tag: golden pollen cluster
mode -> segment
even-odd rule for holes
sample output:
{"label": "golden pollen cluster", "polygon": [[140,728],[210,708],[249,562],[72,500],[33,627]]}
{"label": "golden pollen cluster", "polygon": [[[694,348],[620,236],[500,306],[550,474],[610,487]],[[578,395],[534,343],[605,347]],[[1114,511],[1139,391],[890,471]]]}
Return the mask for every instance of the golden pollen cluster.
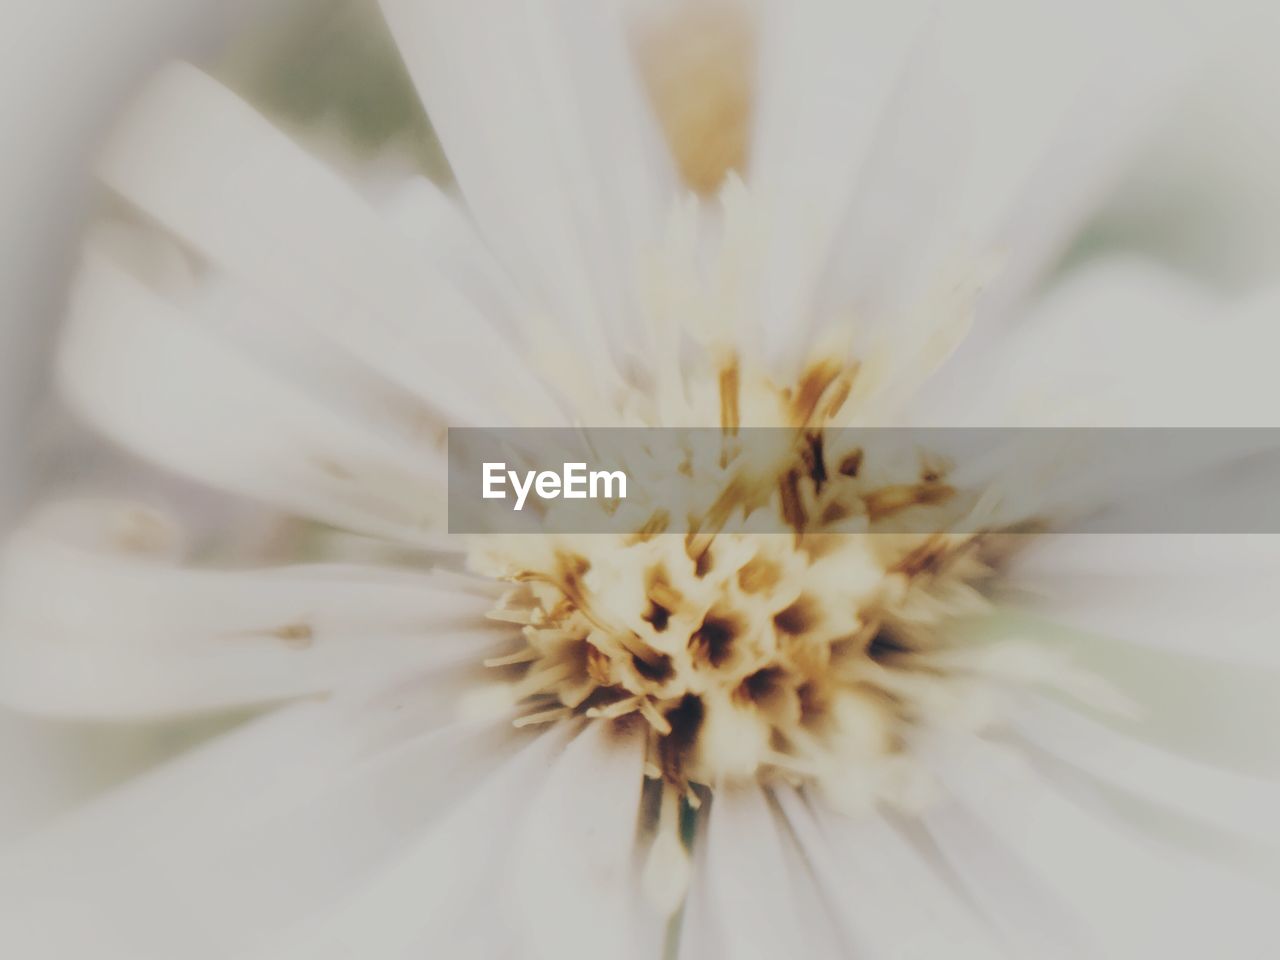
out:
{"label": "golden pollen cluster", "polygon": [[910,474],[876,467],[874,452],[837,446],[815,423],[814,411],[829,405],[841,377],[823,376],[821,389],[804,382],[783,394],[794,410],[803,407],[784,455],[764,471],[735,472],[730,461],[717,495],[685,533],[668,532],[661,517],[634,533],[488,537],[472,553],[473,567],[512,584],[491,617],[521,625],[520,641],[510,654],[488,662],[502,673],[520,710],[519,726],[577,717],[646,725],[651,773],[688,796],[690,783],[706,786],[749,779],[813,783],[848,808],[879,801],[911,803],[920,790],[908,747],[912,727],[926,715],[963,709],[964,685],[944,666],[956,620],[988,610],[982,588],[992,574],[992,540],[973,533],[942,533],[934,514],[967,499],[947,484],[945,466],[916,455]]}

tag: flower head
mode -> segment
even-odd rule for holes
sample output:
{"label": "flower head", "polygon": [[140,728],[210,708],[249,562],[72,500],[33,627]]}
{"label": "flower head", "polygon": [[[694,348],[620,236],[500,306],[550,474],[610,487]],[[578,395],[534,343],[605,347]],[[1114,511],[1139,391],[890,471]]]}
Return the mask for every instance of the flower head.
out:
{"label": "flower head", "polygon": [[[153,81],[107,145],[98,167],[107,185],[152,222],[132,246],[90,238],[59,360],[59,386],[74,410],[120,444],[182,476],[311,520],[321,563],[291,540],[283,566],[239,555],[231,569],[187,561],[179,524],[141,505],[84,500],[44,507],[7,546],[0,614],[0,689],[10,706],[103,719],[268,705],[273,708],[16,852],[0,888],[30,904],[8,934],[25,956],[335,957],[660,955],[665,937],[685,956],[1180,956],[1271,941],[1264,884],[1143,841],[1091,805],[1098,784],[1225,828],[1274,839],[1274,783],[1206,766],[1118,731],[1142,712],[1138,696],[1002,609],[1016,587],[1072,599],[1056,612],[1087,620],[1092,550],[1146,562],[1149,546],[1037,536],[1069,498],[1048,482],[1030,502],[990,488],[934,450],[899,459],[840,439],[839,429],[912,425],[1243,423],[1273,390],[1257,350],[1266,317],[1235,310],[1229,335],[1202,319],[1209,300],[1150,266],[1107,265],[1037,300],[1036,285],[1184,65],[1183,35],[1156,5],[1088,10],[1051,4],[666,3],[641,11],[611,0],[488,4],[387,0],[382,5],[448,157],[458,193],[418,177],[360,192],[201,71],[175,64]],[[714,428],[727,446],[686,471],[699,479],[683,518],[641,505],[622,532],[447,535],[443,435],[448,426]],[[1201,654],[1205,613],[1174,603],[1182,632],[1131,619],[1125,640]],[[1212,651],[1228,662],[1277,665],[1256,629]],[[1180,404],[1186,375],[1173,356],[1216,378],[1213,403]],[[738,438],[759,427],[786,438],[762,455]]]}

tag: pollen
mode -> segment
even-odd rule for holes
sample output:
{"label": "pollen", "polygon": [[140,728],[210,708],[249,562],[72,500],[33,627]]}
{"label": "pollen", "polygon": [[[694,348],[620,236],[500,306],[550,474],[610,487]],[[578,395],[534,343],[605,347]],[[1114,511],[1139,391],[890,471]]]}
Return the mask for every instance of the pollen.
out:
{"label": "pollen", "polygon": [[[472,567],[511,584],[490,616],[520,626],[519,641],[509,655],[489,661],[511,686],[522,725],[553,723],[568,717],[642,725],[648,738],[648,768],[675,794],[691,798],[732,782],[813,784],[843,808],[909,801],[920,793],[909,746],[916,726],[940,709],[955,709],[968,690],[962,680],[939,666],[952,644],[953,625],[990,608],[985,591],[995,570],[981,533],[908,532],[913,515],[959,504],[965,495],[948,484],[946,466],[924,456],[904,468],[876,464],[872,451],[837,448],[822,431],[825,419],[847,398],[854,372],[823,363],[810,368],[794,388],[771,390],[794,441],[768,468],[733,474],[688,535],[652,522],[641,533],[487,537],[471,551]],[[719,383],[736,394],[741,388],[737,374]],[[767,514],[778,532],[754,532]],[[737,430],[736,417],[720,424],[726,436]]]}

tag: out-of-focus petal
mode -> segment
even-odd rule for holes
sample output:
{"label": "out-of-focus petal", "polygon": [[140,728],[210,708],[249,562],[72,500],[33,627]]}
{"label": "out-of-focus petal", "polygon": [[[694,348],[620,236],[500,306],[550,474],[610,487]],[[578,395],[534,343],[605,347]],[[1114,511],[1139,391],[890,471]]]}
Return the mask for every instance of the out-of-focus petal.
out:
{"label": "out-of-focus petal", "polygon": [[962,894],[981,914],[989,927],[998,933],[1012,957],[1033,957],[1039,960],[1073,960],[1078,957],[1103,955],[1099,946],[1089,938],[1089,926],[1071,912],[1048,886],[968,812],[952,803],[943,803],[924,812],[919,824],[936,857]]}
{"label": "out-of-focus petal", "polygon": [[1158,650],[1229,663],[1280,668],[1280,615],[1271,592],[1280,564],[1280,538],[1188,535],[1070,534],[1035,538],[1008,568],[1007,585],[1025,595],[1020,605],[1055,622]]}
{"label": "out-of-focus petal", "polygon": [[1280,936],[1273,924],[1275,891],[1207,862],[1194,859],[1120,827],[1102,810],[1087,809],[1068,799],[1013,751],[974,738],[943,736],[931,754],[931,765],[948,793],[974,817],[1086,925],[1089,939],[1108,957],[1161,956],[1187,959],[1214,952],[1242,956],[1264,956],[1280,947]]}
{"label": "out-of-focus petal", "polygon": [[403,683],[389,689],[294,705],[255,721],[131,783],[61,825],[18,846],[0,860],[0,888],[4,895],[0,942],[6,954],[41,960],[83,955],[115,960],[157,960],[178,956],[201,960],[221,960],[272,940],[295,923],[308,926],[402,854],[405,842],[454,810],[467,808],[469,790],[508,759],[515,744],[506,719],[462,723],[449,720],[450,688],[451,683]]}
{"label": "out-of-focus petal", "polygon": [[[469,593],[427,574],[336,565],[227,570],[185,568],[129,551],[160,521],[139,507],[75,503],[54,509],[64,520],[72,509],[79,540],[69,541],[46,514],[13,539],[4,550],[0,599],[0,691],[6,703],[37,713],[115,718],[182,714],[321,693],[375,676],[394,676],[478,659],[503,641],[504,630],[483,620],[483,612],[494,602],[490,591]],[[91,530],[101,541],[86,541]]]}
{"label": "out-of-focus petal", "polygon": [[391,858],[323,916],[304,917],[292,930],[246,955],[257,960],[334,960],[368,956],[398,960],[437,954],[474,960],[523,954],[518,931],[495,914],[492,883],[514,836],[525,824],[525,805],[544,780],[572,733],[566,724],[542,734],[494,770],[445,814],[434,817],[424,829],[402,840]]}
{"label": "out-of-focus petal", "polygon": [[149,459],[197,481],[343,527],[407,542],[432,543],[430,531],[442,529],[443,458],[426,443],[417,448],[369,430],[362,419],[260,367],[251,357],[105,259],[92,258],[79,275],[59,360],[59,382],[72,408],[113,439]]}
{"label": "out-of-focus petal", "polygon": [[417,243],[429,259],[459,292],[498,329],[518,342],[523,342],[530,331],[525,329],[533,308],[523,300],[510,277],[497,261],[476,228],[460,198],[444,190],[425,177],[416,176],[396,185],[383,199],[380,210],[389,223]]}
{"label": "out-of-focus petal", "polygon": [[999,346],[990,346],[979,369],[958,363],[948,387],[961,393],[954,400],[973,403],[971,423],[1002,426],[1207,427],[1274,426],[1280,389],[1270,372],[1269,359],[1280,345],[1280,329],[1274,322],[1275,296],[1261,296],[1238,302],[1221,301],[1186,278],[1152,262],[1128,257],[1105,259],[1071,275],[1053,289]]}
{"label": "out-of-focus petal", "polygon": [[[770,222],[778,255],[769,266],[792,274],[774,308],[779,337],[796,351],[798,305],[814,309],[818,322],[862,322],[911,306],[957,257],[1000,264],[996,280],[980,306],[983,315],[1005,319],[1101,199],[1164,115],[1193,58],[1191,32],[1175,11],[1139,0],[1074,4],[980,0],[974,4],[898,4],[890,11],[872,4],[831,2],[767,7],[779,22],[766,31],[764,65],[777,58],[781,67],[764,73],[758,150],[762,178],[774,176],[782,156],[808,157],[792,169],[801,178],[781,199],[795,206]],[[794,37],[794,56],[784,56]]]}
{"label": "out-of-focus petal", "polygon": [[805,4],[762,4],[758,27],[760,51],[758,103],[748,177],[753,191],[759,191],[769,238],[760,283],[762,325],[771,348],[795,351],[804,328],[795,321],[809,311],[838,226],[858,189],[867,157],[882,146],[876,139],[893,115],[893,97],[932,4],[927,0],[911,0],[891,5],[816,0]]}
{"label": "out-of-focus petal", "polygon": [[638,265],[651,248],[674,194],[674,172],[630,55],[623,5],[615,0],[508,0],[480,5],[437,0],[384,0],[382,6],[480,231],[526,294],[555,320],[578,347],[597,357],[602,344],[637,347],[634,317]]}
{"label": "out-of-focus petal", "polygon": [[545,783],[529,797],[519,833],[498,872],[495,911],[520,939],[524,956],[554,960],[589,960],[602,954],[622,958],[651,958],[659,955],[666,920],[647,907],[638,890],[635,851],[643,779],[644,739],[638,730],[617,734],[606,724],[591,724],[578,734],[550,769]]}
{"label": "out-of-focus petal", "polygon": [[554,406],[513,345],[496,332],[485,317],[445,279],[409,236],[392,228],[338,176],[283,135],[234,95],[191,66],[173,63],[152,81],[113,135],[97,166],[106,183],[208,258],[295,318],[459,422],[491,423],[534,408],[552,417]]}
{"label": "out-of-focus petal", "polygon": [[942,74],[963,85],[967,128],[963,184],[953,211],[954,225],[984,246],[992,246],[1004,262],[999,279],[983,308],[992,319],[1009,322],[1019,319],[1007,311],[1030,292],[1040,275],[1100,203],[1168,115],[1209,38],[1185,12],[1154,0],[1092,0],[1067,6],[1048,0],[982,0],[976,5],[943,5],[941,33],[954,43],[955,60],[948,60]]}
{"label": "out-of-focus petal", "polygon": [[1253,842],[1267,844],[1280,854],[1280,820],[1274,813],[1280,806],[1280,783],[1225,770],[1186,758],[1120,733],[1082,715],[1041,699],[1020,709],[1011,720],[1014,730],[1034,747],[1071,766],[1126,793]]}
{"label": "out-of-focus petal", "polygon": [[830,935],[829,930],[809,928],[806,920],[814,918],[812,909],[801,902],[801,877],[796,872],[794,858],[788,855],[785,845],[791,843],[763,788],[755,786],[721,788],[716,793],[696,855],[693,883],[685,910],[680,941],[681,958],[772,958],[784,956],[824,955],[816,947]]}
{"label": "out-of-focus petal", "polygon": [[1001,946],[951,886],[940,864],[933,864],[889,823],[875,813],[855,820],[821,807],[812,808],[794,791],[781,791],[778,798],[800,848],[814,873],[819,893],[842,935],[847,954],[898,960],[925,960],[942,955],[973,960],[1004,956]]}

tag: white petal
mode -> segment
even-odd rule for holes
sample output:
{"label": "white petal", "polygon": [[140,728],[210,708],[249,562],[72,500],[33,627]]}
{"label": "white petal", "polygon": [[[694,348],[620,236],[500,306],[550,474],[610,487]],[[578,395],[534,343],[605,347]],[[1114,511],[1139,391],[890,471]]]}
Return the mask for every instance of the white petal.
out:
{"label": "white petal", "polygon": [[680,948],[680,957],[768,958],[811,955],[813,931],[808,930],[803,920],[807,913],[799,903],[793,862],[785,850],[788,840],[763,790],[755,785],[717,789],[695,857],[693,886],[685,910]]}
{"label": "white petal", "polygon": [[979,242],[996,244],[1004,261],[999,283],[983,309],[990,315],[1001,315],[1022,296],[1116,181],[1148,137],[1167,116],[1180,84],[1186,80],[1198,41],[1189,22],[1169,6],[1142,0],[1091,0],[1066,6],[1047,0],[981,0],[977,7],[946,5],[946,33],[956,38],[956,75],[969,107],[969,152],[955,219]]}
{"label": "white petal", "polygon": [[1280,333],[1273,319],[1280,294],[1270,289],[1237,301],[1219,300],[1207,289],[1155,262],[1129,255],[1100,259],[1064,277],[999,345],[990,345],[985,368],[955,369],[957,376],[971,378],[967,390],[959,380],[950,384],[952,401],[967,409],[966,425],[1136,427],[1271,427],[1277,424],[1278,381],[1271,375],[1268,359],[1280,345]]}
{"label": "white petal", "polygon": [[415,449],[403,441],[393,441],[259,366],[230,344],[105,259],[94,257],[87,262],[77,281],[59,360],[58,378],[65,397],[82,416],[129,449],[196,480],[355,530],[430,544],[428,526],[442,527],[443,459],[428,448]]}
{"label": "white petal", "polygon": [[309,918],[289,934],[250,956],[270,960],[376,957],[397,960],[436,954],[472,958],[519,955],[515,931],[493,915],[492,884],[505,847],[522,824],[530,789],[536,790],[557,754],[563,749],[570,732],[564,724],[545,732],[504,763],[448,814],[402,844],[394,858],[341,904],[323,916]]}
{"label": "white petal", "polygon": [[965,255],[964,244],[940,230],[940,223],[954,217],[955,198],[966,167],[959,160],[968,145],[962,97],[939,52],[944,43],[935,17],[915,39],[861,170],[849,203],[834,212],[840,216],[814,292],[814,323],[842,323],[853,319],[859,332],[897,321],[902,310],[910,309],[931,284],[937,284],[945,258]]}
{"label": "white petal", "polygon": [[[1248,502],[1262,503],[1275,468],[1276,443],[1273,430],[1201,430],[1175,446],[1176,434],[1138,431],[1120,436],[1099,428],[1272,427],[1280,404],[1280,394],[1268,361],[1280,343],[1272,292],[1234,305],[1215,301],[1204,291],[1164,268],[1128,257],[1100,262],[1065,279],[1004,342],[952,362],[918,400],[913,416],[921,423],[956,426],[1077,428],[1059,435],[1031,430],[1007,435],[1015,468],[997,468],[992,479],[1007,508],[1023,516],[1041,516],[1068,529],[1127,531],[1239,530],[1250,519]],[[1131,451],[1122,451],[1117,436],[1131,444]]]}
{"label": "white petal", "polygon": [[1105,260],[1070,273],[1041,300],[1025,321],[998,343],[963,353],[942,369],[918,402],[918,417],[925,423],[952,426],[1145,426],[1178,425],[1192,403],[1180,393],[1170,396],[1167,388],[1174,374],[1187,375],[1186,357],[1167,367],[1165,346],[1172,338],[1184,342],[1203,329],[1201,347],[1221,331],[1210,319],[1219,305],[1189,280],[1152,263],[1118,258]]}
{"label": "white petal", "polygon": [[1280,345],[1280,332],[1273,321],[1274,297],[1232,304],[1214,300],[1207,291],[1161,266],[1135,258],[1105,259],[1069,276],[1048,295],[993,359],[993,368],[1005,372],[1004,382],[991,384],[986,407],[994,424],[1134,426],[1274,426],[1278,385],[1266,361]]}
{"label": "white petal", "polygon": [[873,812],[855,819],[821,808],[812,809],[793,791],[780,791],[779,800],[803,854],[814,873],[819,890],[842,933],[848,954],[899,960],[927,960],[934,957],[985,958],[1004,956],[1003,950],[949,885],[940,864],[932,864],[887,822]]}
{"label": "white petal", "polygon": [[[44,517],[13,539],[4,551],[0,622],[0,694],[7,704],[35,712],[75,716],[129,717],[194,712],[318,693],[375,676],[411,672],[482,657],[501,641],[504,631],[482,619],[493,598],[459,592],[453,583],[436,581],[431,576],[339,566],[302,566],[255,570],[218,570],[185,568],[130,555],[117,543],[106,553],[62,540]],[[81,521],[106,535],[143,513],[135,506],[78,504]]]}
{"label": "white petal", "polygon": [[1070,534],[1038,538],[1010,564],[1007,585],[1026,594],[1021,605],[1062,624],[1160,650],[1238,664],[1280,667],[1280,615],[1270,591],[1280,564],[1275,547],[1280,538],[1185,535],[1136,535]]}
{"label": "white petal", "polygon": [[464,801],[477,780],[511,753],[509,724],[438,726],[437,687],[420,685],[385,691],[371,699],[343,698],[294,706],[254,722],[137,781],[59,827],[24,844],[0,863],[0,885],[7,914],[0,938],[5,953],[34,959],[94,956],[116,960],[160,960],[176,956],[222,960],[297,923],[309,924],[400,854],[404,842]]}
{"label": "white petal", "polygon": [[[421,399],[395,385],[334,342],[326,340],[233,277],[199,267],[179,245],[153,226],[112,221],[92,231],[85,245],[89,260],[96,266],[104,262],[119,267],[163,299],[181,305],[182,312],[252,361],[254,366],[360,423],[365,432],[430,448],[441,426],[439,419]],[[402,213],[398,202],[394,213]]]}
{"label": "white petal", "polygon": [[858,319],[907,306],[957,256],[1001,258],[999,281],[981,305],[985,315],[1002,316],[1023,295],[1095,205],[1160,119],[1189,62],[1187,28],[1173,13],[1140,0],[1059,4],[1046,0],[980,0],[964,4],[898,4],[889,12],[880,5],[832,2],[777,7],[776,18],[814,26],[787,59],[789,36],[802,30],[773,28],[765,37],[765,67],[773,53],[786,66],[779,83],[764,83],[758,148],[762,174],[771,175],[792,145],[813,176],[785,195],[822,199],[796,204],[789,221],[809,225],[807,233],[786,228],[778,248],[804,250],[818,288],[806,291],[823,315],[854,310]]}
{"label": "white petal", "polygon": [[883,124],[892,116],[892,97],[931,4],[923,0],[884,5],[817,0],[804,4],[765,4],[759,26],[760,62],[758,109],[750,159],[751,183],[766,203],[769,244],[761,290],[763,327],[775,347],[797,348],[795,319],[807,314],[837,226],[850,203]]}
{"label": "white petal", "polygon": [[1082,576],[1113,577],[1130,576],[1168,578],[1184,581],[1212,572],[1217,574],[1242,577],[1253,575],[1269,576],[1280,569],[1280,535],[1266,534],[1149,534],[1141,536],[1097,534],[1093,535],[1048,535],[1028,542],[1028,549],[1019,553],[1018,573],[1044,581]]}
{"label": "white petal", "polygon": [[[442,418],[419,398],[391,382],[336,343],[318,336],[304,325],[291,322],[280,309],[229,276],[207,274],[190,293],[169,298],[193,324],[207,330],[263,373],[304,393],[374,437],[381,437],[422,452],[431,460],[442,446]],[[105,247],[102,254],[109,261],[114,261],[115,248]]]}
{"label": "white petal", "polygon": [[[782,847],[793,893],[792,898],[797,910],[797,920],[807,938],[808,955],[824,957],[845,956],[850,950],[837,913],[845,908],[845,904],[836,904],[834,908],[826,897],[810,861],[801,847],[793,831],[786,831],[786,839]],[[791,788],[783,787],[773,791],[775,798],[782,792],[790,792]],[[784,823],[790,823],[784,812],[779,819]]]}
{"label": "white petal", "polygon": [[1118,828],[1100,814],[1075,806],[1012,752],[974,739],[947,737],[933,751],[933,768],[955,799],[1064,901],[1064,906],[1084,922],[1105,956],[1123,958],[1142,956],[1189,958],[1212,954],[1264,957],[1280,947],[1280,929],[1273,924],[1275,893],[1207,863],[1192,860],[1144,841],[1141,835]]}
{"label": "white petal", "polygon": [[[1173,653],[1150,644],[1134,644],[1055,625],[1040,619],[1012,614],[993,620],[995,638],[1039,641],[1045,651],[1056,651],[1057,658],[1083,677],[1104,678],[1108,688],[1118,693],[1129,710],[1117,712],[1106,702],[1093,705],[1091,715],[1128,736],[1210,765],[1268,779],[1280,779],[1280,740],[1271,732],[1280,730],[1280,698],[1276,697],[1277,672],[1256,665],[1212,658]],[[1090,700],[1072,700],[1071,708],[1090,713]]]}
{"label": "white petal", "polygon": [[424,177],[414,177],[397,186],[383,204],[383,213],[388,221],[418,243],[441,272],[495,327],[518,342],[528,333],[524,329],[533,311],[521,298],[477,231],[461,202]]}
{"label": "white petal", "polygon": [[1039,960],[1072,960],[1079,957],[1101,955],[1100,947],[1090,939],[1087,924],[1069,912],[1061,899],[986,828],[962,808],[954,804],[944,804],[923,813],[920,823],[946,869],[954,875],[957,886],[999,935],[1014,957],[1033,957]]}
{"label": "white petal", "polygon": [[642,958],[658,956],[665,920],[648,911],[637,884],[635,844],[643,781],[644,742],[638,731],[615,735],[605,723],[593,723],[584,728],[550,769],[546,783],[528,799],[522,829],[497,876],[501,883],[496,911],[522,944],[523,956],[553,960],[590,960],[601,955]]}
{"label": "white petal", "polygon": [[0,765],[6,772],[4,792],[0,792],[0,849],[53,821],[96,794],[152,766],[205,733],[200,727],[156,730],[132,725],[109,726],[69,724],[62,720],[28,715],[0,706]]}
{"label": "white petal", "polygon": [[1130,794],[1254,842],[1264,842],[1280,848],[1280,784],[1216,768],[1125,736],[1081,715],[1042,699],[1020,709],[1012,720],[1015,731],[1032,744],[1064,762]]}
{"label": "white petal", "polygon": [[383,0],[382,6],[464,194],[484,236],[527,295],[540,303],[591,356],[602,326],[616,346],[627,337],[639,256],[648,252],[674,193],[670,164],[629,56],[620,3],[610,0],[510,0],[478,6],[439,0]]}
{"label": "white petal", "polygon": [[554,423],[554,408],[517,353],[470,304],[437,273],[419,245],[384,221],[341,179],[287,139],[231,93],[192,67],[173,63],[152,81],[113,136],[99,163],[99,173],[108,184],[214,262],[295,319],[342,346],[436,408],[464,422],[495,423],[510,411],[533,411]]}

